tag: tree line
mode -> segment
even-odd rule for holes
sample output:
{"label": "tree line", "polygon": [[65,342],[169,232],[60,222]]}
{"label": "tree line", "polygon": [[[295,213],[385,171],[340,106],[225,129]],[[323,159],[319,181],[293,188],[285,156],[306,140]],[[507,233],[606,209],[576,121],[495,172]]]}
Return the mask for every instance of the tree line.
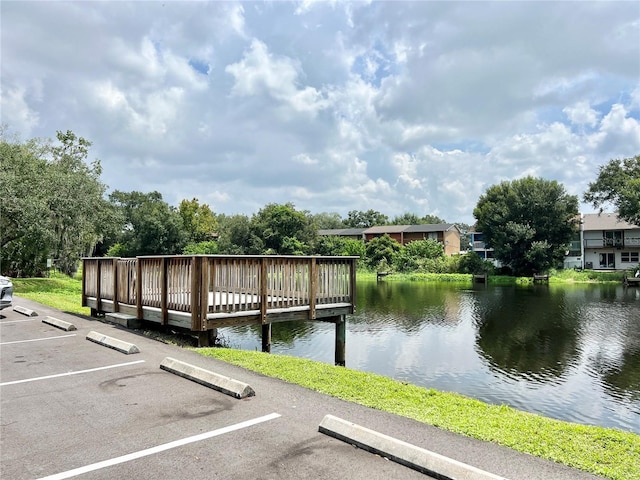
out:
{"label": "tree line", "polygon": [[[448,223],[437,216],[408,213],[391,218],[380,212],[351,210],[345,219],[337,213],[313,213],[296,209],[292,203],[268,204],[251,216],[218,214],[196,198],[182,200],[177,208],[169,205],[159,192],[115,191],[107,195],[107,186],[102,183],[100,161],[88,161],[90,142],[70,131],[56,133],[56,142],[38,139],[23,141],[8,136],[0,129],[0,156],[2,163],[0,182],[0,271],[11,276],[39,276],[46,272],[50,258],[56,269],[73,275],[82,256],[106,256],[129,257],[145,255],[192,254],[225,254],[356,255],[361,257],[360,264],[364,268],[403,271],[456,272],[469,273],[488,269],[489,265],[474,254],[445,258],[442,245],[432,240],[418,241],[402,246],[386,235],[368,242],[338,237],[317,235],[320,229],[365,228],[381,225],[406,225]],[[560,262],[565,248],[576,231],[577,197],[565,194],[564,187],[556,182],[528,177],[493,186],[481,197],[474,212],[478,228],[495,250],[495,256],[515,274],[552,267]],[[640,160],[638,156],[631,159],[616,160],[601,168],[600,175],[584,196],[596,206],[612,203],[632,222],[639,223]],[[469,225],[457,224],[464,233]]]}

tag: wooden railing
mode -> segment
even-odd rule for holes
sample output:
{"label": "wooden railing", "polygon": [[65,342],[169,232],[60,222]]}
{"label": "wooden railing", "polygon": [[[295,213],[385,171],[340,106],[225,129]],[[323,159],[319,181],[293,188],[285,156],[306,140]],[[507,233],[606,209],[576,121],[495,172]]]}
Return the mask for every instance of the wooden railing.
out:
{"label": "wooden railing", "polygon": [[640,246],[640,237],[625,236],[624,238],[618,238],[614,239],[610,238],[605,239],[601,238],[593,239],[584,239],[584,246],[588,248],[594,248],[617,247],[636,247]]}
{"label": "wooden railing", "polygon": [[154,256],[131,258],[83,258],[83,306],[95,304],[95,310],[118,312],[122,308],[135,306],[136,318],[145,319],[145,308],[159,309],[162,325],[168,324],[170,312],[188,312],[191,316],[191,329],[195,331],[207,330],[208,320],[257,314],[263,324],[267,322],[267,315],[294,310],[308,312],[308,319],[316,319],[318,309],[339,306],[353,312],[355,301],[355,264],[358,257],[242,256],[213,255],[209,256]]}

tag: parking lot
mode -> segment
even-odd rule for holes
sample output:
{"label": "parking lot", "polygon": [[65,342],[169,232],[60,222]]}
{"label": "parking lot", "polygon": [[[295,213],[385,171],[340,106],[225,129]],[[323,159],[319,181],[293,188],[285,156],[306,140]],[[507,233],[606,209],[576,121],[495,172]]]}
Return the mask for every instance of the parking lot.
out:
{"label": "parking lot", "polygon": [[[7,308],[0,319],[1,379],[1,474],[6,479],[71,478],[78,475],[84,478],[192,478],[196,475],[211,478],[321,478],[324,470],[331,479],[347,474],[352,468],[350,461],[340,461],[341,451],[365,457],[369,472],[353,472],[363,478],[424,477],[403,467],[379,458],[371,463],[371,455],[316,432],[325,412],[315,413],[315,427],[297,432],[298,410],[305,412],[304,398],[293,397],[272,403],[264,400],[264,391],[257,390],[255,397],[239,400],[162,370],[158,366],[169,355],[205,365],[211,362],[191,352],[155,341],[108,324],[54,312],[37,305],[38,316],[27,317]],[[127,355],[86,340],[88,331],[97,331],[136,344],[141,353]],[[48,314],[74,324],[78,330],[66,332],[41,321]]]}
{"label": "parking lot", "polygon": [[[318,426],[326,414],[336,415],[403,440],[511,478],[596,478],[491,444],[472,440],[400,417],[345,402],[207,358],[180,347],[164,344],[133,332],[95,320],[70,315],[15,297],[13,303],[35,310],[39,316],[29,317],[6,308],[0,317],[0,349],[1,365],[0,388],[0,476],[5,479],[120,478],[153,478],[188,479],[198,478],[323,479],[347,478],[378,479],[402,479],[425,478],[423,474],[318,432]],[[167,355],[252,385],[257,395],[239,400],[158,368]],[[91,330],[135,344],[141,352],[128,355],[85,339]],[[48,315],[73,324],[78,330],[63,331],[41,321]]]}

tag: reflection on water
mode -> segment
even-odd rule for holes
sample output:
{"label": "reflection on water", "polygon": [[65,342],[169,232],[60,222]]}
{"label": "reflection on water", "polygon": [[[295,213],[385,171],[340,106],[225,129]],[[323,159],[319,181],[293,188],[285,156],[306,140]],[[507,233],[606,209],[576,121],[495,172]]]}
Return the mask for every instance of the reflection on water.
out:
{"label": "reflection on water", "polygon": [[[516,408],[570,421],[614,427],[640,433],[640,289],[598,285],[560,286],[537,285],[524,287],[474,286],[409,282],[359,282],[357,314],[347,317],[347,367],[377,373],[427,387],[457,392],[492,403],[510,405]],[[317,321],[273,324],[271,352],[288,354],[330,363],[334,361],[334,325]],[[220,329],[232,347],[252,350],[260,348],[260,326]]]}

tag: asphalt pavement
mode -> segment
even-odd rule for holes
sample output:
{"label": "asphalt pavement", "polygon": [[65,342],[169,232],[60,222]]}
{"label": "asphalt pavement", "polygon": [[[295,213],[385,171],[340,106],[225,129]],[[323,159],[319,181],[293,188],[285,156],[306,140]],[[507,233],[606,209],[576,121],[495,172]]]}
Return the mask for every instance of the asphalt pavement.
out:
{"label": "asphalt pavement", "polygon": [[[87,479],[123,478],[208,479],[408,479],[429,478],[424,474],[318,431],[327,414],[498,476],[514,480],[578,480],[598,477],[487,442],[475,440],[395,415],[336,399],[304,388],[243,369],[96,319],[68,314],[16,296],[13,304],[38,314],[31,317],[8,308],[0,313],[0,478],[13,480],[78,478]],[[168,357],[250,385],[256,395],[238,399],[161,369],[160,364]],[[127,354],[86,339],[93,332],[137,347],[138,353]],[[48,316],[76,328],[67,330],[42,321]]]}

